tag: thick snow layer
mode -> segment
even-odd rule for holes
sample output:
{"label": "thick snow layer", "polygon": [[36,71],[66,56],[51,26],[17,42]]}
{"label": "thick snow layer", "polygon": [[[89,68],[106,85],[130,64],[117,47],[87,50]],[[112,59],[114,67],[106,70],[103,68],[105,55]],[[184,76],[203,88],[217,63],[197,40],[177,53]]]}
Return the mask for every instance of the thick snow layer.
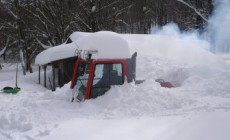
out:
{"label": "thick snow layer", "polygon": [[71,34],[69,38],[73,41],[71,42],[75,42],[78,41],[83,38],[93,33],[87,32],[75,32]]}
{"label": "thick snow layer", "polygon": [[[213,54],[206,50],[210,47],[208,42],[204,40],[202,40],[198,38],[194,35],[188,37],[186,36],[182,36],[174,35],[177,33],[170,33],[174,31],[165,31],[165,33],[163,34],[141,35],[136,34],[132,35],[128,34],[122,34],[121,36],[125,39],[126,39],[129,44],[129,46],[132,46],[130,51],[134,52],[136,51],[141,55],[146,55],[150,57],[153,56],[158,56],[160,55],[165,58],[176,62],[182,64],[188,63],[191,64],[199,64],[197,63],[203,64],[216,62],[218,61]],[[181,56],[183,56],[183,59],[181,59]],[[141,51],[144,49],[146,51]],[[146,54],[141,54],[144,53]],[[211,61],[209,60],[212,59]]]}
{"label": "thick snow layer", "polygon": [[42,52],[37,55],[35,60],[35,64],[42,65],[47,64],[51,62],[63,59],[74,57],[76,57],[76,50],[77,48],[75,44],[73,43],[69,44],[63,44],[55,47],[49,48],[46,50]]}
{"label": "thick snow layer", "polygon": [[[144,51],[145,55],[163,55],[168,59],[175,60],[183,64],[188,61],[191,63],[200,63],[207,64],[207,62],[214,62],[208,59],[213,59],[213,55],[205,50],[209,48],[208,42],[198,39],[195,35],[187,37],[178,35],[173,31],[169,31],[166,29],[163,34],[152,35],[128,34],[119,34],[111,32],[104,31],[93,33],[75,32],[70,36],[74,42],[70,44],[63,44],[59,46],[48,49],[42,52],[36,57],[35,64],[43,65],[54,61],[62,59],[69,58],[76,56],[77,50],[82,50],[82,56],[85,50],[96,50],[99,52],[91,57],[94,59],[103,59],[130,58],[132,53],[136,52],[141,53],[140,49],[150,50],[145,52]],[[182,60],[178,54],[186,54],[186,57]],[[200,54],[201,50],[203,52],[201,56]],[[191,53],[185,53],[189,51]]]}
{"label": "thick snow layer", "polygon": [[49,63],[55,61],[68,58],[75,57],[76,57],[77,51],[76,53],[76,49],[78,49],[78,47],[74,42],[78,41],[87,36],[93,33],[79,32],[75,32],[71,34],[69,38],[73,41],[73,43],[67,44],[65,43],[58,46],[52,47],[52,48],[50,47],[46,50],[45,50],[39,54],[37,56],[35,60],[35,64],[40,65],[44,65]]}
{"label": "thick snow layer", "polygon": [[[140,118],[136,118],[116,120],[98,120],[80,119],[70,120],[60,124],[59,128],[56,129],[55,132],[50,134],[50,136],[40,139],[43,140],[72,139],[73,137],[78,139],[85,140],[93,140],[106,139],[115,140],[119,139],[130,140],[150,140],[154,139],[161,140],[215,140],[219,139],[223,140],[227,140],[230,138],[230,134],[228,132],[230,128],[230,124],[229,120],[230,114],[229,112],[225,113],[221,111],[215,112],[209,112],[201,113],[198,115],[193,114],[189,116],[184,117],[178,116],[180,117],[171,116],[155,117],[154,119],[150,117]],[[85,126],[83,127],[77,127],[79,126]],[[124,131],[117,131],[122,130]]]}
{"label": "thick snow layer", "polygon": [[35,64],[42,65],[55,61],[63,59],[70,58],[76,56],[77,52],[81,50],[81,55],[84,57],[85,50],[95,50],[99,53],[93,54],[92,59],[117,59],[130,58],[131,56],[129,47],[127,42],[118,34],[113,32],[105,31],[99,31],[101,32],[91,33],[86,33],[78,32],[74,33],[69,37],[75,41],[69,44],[64,44],[54,47],[45,50],[39,54],[38,55],[35,60]]}
{"label": "thick snow layer", "polygon": [[95,59],[118,59],[129,58],[131,57],[130,50],[129,46],[126,40],[125,40],[118,34],[113,32],[105,31],[101,31],[89,35],[86,37],[76,42],[77,46],[82,50],[96,50],[99,52],[97,53],[92,55],[92,58]]}
{"label": "thick snow layer", "polygon": [[[71,101],[70,83],[61,88],[57,88],[55,92],[46,89],[41,85],[38,84],[38,74],[35,69],[33,74],[28,74],[23,77],[21,67],[19,71],[18,86],[22,89],[19,93],[15,95],[0,93],[0,140],[57,140],[70,139],[93,140],[111,139],[140,140],[140,139],[149,140],[157,139],[162,140],[214,140],[218,139],[225,140],[229,140],[230,118],[230,54],[220,55],[215,55],[205,50],[209,47],[209,43],[194,36],[178,36],[172,31],[167,30],[162,33],[157,35],[121,35],[127,42],[133,46],[130,51],[137,51],[137,79],[144,79],[146,81],[139,85],[125,83],[124,85],[112,87],[105,95],[92,100],[79,103]],[[15,76],[16,64],[3,64],[3,68],[0,72],[0,89],[6,86],[15,87]],[[159,83],[154,82],[158,78],[162,78],[173,83],[177,87],[169,89],[160,87]]]}

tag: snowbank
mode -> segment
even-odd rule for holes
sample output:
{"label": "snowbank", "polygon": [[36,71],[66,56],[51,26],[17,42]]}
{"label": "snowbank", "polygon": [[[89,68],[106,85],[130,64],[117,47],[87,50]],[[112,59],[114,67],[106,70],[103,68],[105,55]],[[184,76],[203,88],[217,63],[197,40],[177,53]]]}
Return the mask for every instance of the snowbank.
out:
{"label": "snowbank", "polygon": [[40,139],[43,140],[71,139],[74,137],[83,140],[93,140],[106,139],[115,140],[120,139],[129,140],[142,140],[140,139],[149,140],[153,139],[162,140],[215,140],[219,139],[223,140],[227,140],[230,138],[230,134],[227,132],[230,128],[230,121],[229,123],[230,112],[227,113],[220,111],[214,113],[210,112],[202,113],[198,115],[193,114],[189,116],[185,117],[166,116],[153,118],[148,117],[136,119],[138,118],[115,120],[96,120],[80,119],[72,120],[61,123],[59,127],[52,133],[48,137]]}

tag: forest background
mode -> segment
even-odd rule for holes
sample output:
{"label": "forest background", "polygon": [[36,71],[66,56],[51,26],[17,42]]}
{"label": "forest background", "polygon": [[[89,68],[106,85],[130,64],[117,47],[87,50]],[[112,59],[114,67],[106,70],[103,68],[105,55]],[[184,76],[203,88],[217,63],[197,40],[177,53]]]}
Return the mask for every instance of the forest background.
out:
{"label": "forest background", "polygon": [[214,0],[0,0],[0,56],[3,61],[20,61],[24,70],[24,74],[28,71],[32,72],[32,68],[31,65],[36,55],[48,46],[55,46],[63,43],[66,41],[70,34],[76,31],[91,32],[106,30],[122,33],[135,33],[148,34],[161,27],[169,23],[176,23],[181,31],[190,31],[205,32],[209,17],[213,10]]}

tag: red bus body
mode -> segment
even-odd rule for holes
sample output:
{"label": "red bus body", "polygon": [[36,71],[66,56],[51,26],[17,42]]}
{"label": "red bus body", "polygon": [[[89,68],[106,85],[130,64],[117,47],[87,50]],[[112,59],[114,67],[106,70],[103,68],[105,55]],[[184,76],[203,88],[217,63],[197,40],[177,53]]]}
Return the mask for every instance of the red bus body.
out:
{"label": "red bus body", "polygon": [[99,64],[121,64],[122,66],[122,72],[123,84],[126,80],[126,82],[131,82],[132,80],[127,81],[128,73],[128,60],[126,59],[103,59],[93,60],[91,59],[87,60],[80,58],[78,58],[75,65],[74,71],[71,82],[71,89],[74,90],[74,86],[76,85],[78,74],[78,69],[81,62],[82,62],[86,63],[90,65],[89,70],[87,82],[84,93],[84,100],[90,99],[90,96],[92,88],[94,75],[96,65]]}

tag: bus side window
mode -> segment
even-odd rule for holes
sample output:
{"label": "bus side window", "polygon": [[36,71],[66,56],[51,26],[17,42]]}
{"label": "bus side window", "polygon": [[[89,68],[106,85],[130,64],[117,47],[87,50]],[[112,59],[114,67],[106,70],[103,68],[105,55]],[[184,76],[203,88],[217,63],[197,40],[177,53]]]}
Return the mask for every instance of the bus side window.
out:
{"label": "bus side window", "polygon": [[124,81],[123,78],[122,64],[118,63],[114,63],[116,64],[97,64],[95,68],[93,83],[90,95],[90,98],[96,98],[96,97],[104,94],[109,90],[111,85],[122,85]]}

